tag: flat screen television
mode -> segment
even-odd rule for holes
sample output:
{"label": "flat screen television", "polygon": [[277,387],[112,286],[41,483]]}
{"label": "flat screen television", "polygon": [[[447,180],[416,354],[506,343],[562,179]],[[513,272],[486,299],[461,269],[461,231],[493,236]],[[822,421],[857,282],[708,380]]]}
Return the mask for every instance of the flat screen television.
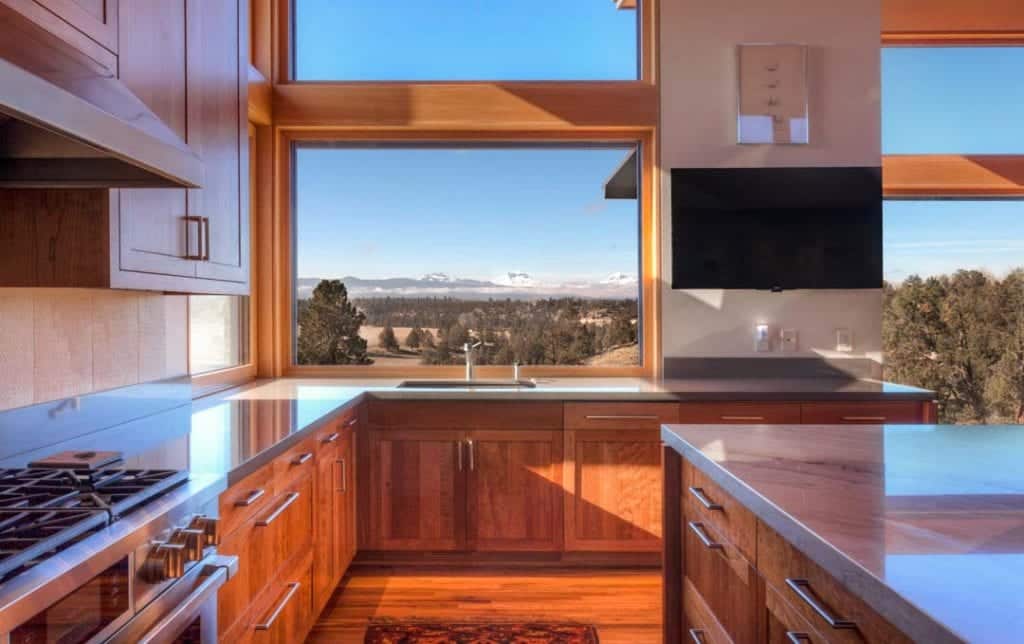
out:
{"label": "flat screen television", "polygon": [[882,187],[880,167],[821,167],[813,168],[672,169],[672,288],[677,289],[837,289],[880,288],[882,284]]}

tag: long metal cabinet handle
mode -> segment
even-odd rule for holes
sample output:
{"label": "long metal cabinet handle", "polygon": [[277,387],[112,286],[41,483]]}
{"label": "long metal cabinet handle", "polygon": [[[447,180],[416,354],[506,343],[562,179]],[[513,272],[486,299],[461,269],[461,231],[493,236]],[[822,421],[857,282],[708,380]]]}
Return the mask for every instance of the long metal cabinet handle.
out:
{"label": "long metal cabinet handle", "polygon": [[844,416],[840,419],[845,422],[884,422],[888,419],[884,416]]}
{"label": "long metal cabinet handle", "polygon": [[457,457],[458,471],[464,471],[463,443],[463,441],[459,441],[455,443],[457,451]]}
{"label": "long metal cabinet handle", "polygon": [[691,495],[704,507],[709,510],[716,511],[723,511],[724,509],[722,505],[712,502],[705,494],[702,488],[694,487],[689,487],[688,489]]}
{"label": "long metal cabinet handle", "polygon": [[201,259],[205,261],[210,261],[210,220],[207,216],[202,218],[203,232],[203,255]]}
{"label": "long metal cabinet handle", "polygon": [[586,415],[584,419],[589,420],[607,421],[610,420],[658,420],[660,416],[654,415]]}
{"label": "long metal cabinet handle", "polygon": [[336,442],[340,435],[338,432],[334,432],[321,440],[322,444],[330,444]]}
{"label": "long metal cabinet handle", "polygon": [[808,580],[796,578],[787,578],[785,582],[789,588],[829,625],[832,629],[857,629],[856,623],[851,621],[833,616],[822,602],[815,596]]}
{"label": "long metal cabinet handle", "polygon": [[235,502],[235,507],[248,507],[253,505],[254,503],[265,495],[265,489],[258,489],[249,493],[246,498]]}
{"label": "long metal cabinet handle", "polygon": [[[185,252],[182,259],[191,260],[203,260],[203,244],[202,237],[203,233],[202,226],[202,218],[197,216],[191,216],[187,215],[182,217],[185,227]],[[191,236],[191,229],[193,223],[197,224],[196,228],[198,233],[197,242],[197,254],[191,252],[192,243]]]}
{"label": "long metal cabinet handle", "polygon": [[765,421],[765,416],[751,416],[729,415],[723,415],[720,419],[724,421],[735,422],[750,422]]}
{"label": "long metal cabinet handle", "polygon": [[288,584],[289,588],[282,600],[275,608],[273,612],[268,617],[265,622],[254,625],[254,629],[258,631],[266,631],[271,629],[276,621],[297,592],[301,585],[301,582],[292,582]]}
{"label": "long metal cabinet handle", "polygon": [[791,643],[792,644],[803,644],[812,640],[809,635],[802,632],[787,631],[786,636]]}
{"label": "long metal cabinet handle", "polygon": [[347,493],[347,467],[345,458],[341,458],[336,461],[341,465],[341,487],[337,490],[342,493]]}
{"label": "long metal cabinet handle", "polygon": [[689,629],[689,634],[691,639],[694,644],[704,644],[704,631],[701,629]]}
{"label": "long metal cabinet handle", "polygon": [[300,492],[292,492],[287,497],[285,501],[266,518],[255,523],[256,527],[266,527],[270,525],[294,503],[300,496]]}
{"label": "long metal cabinet handle", "polygon": [[475,455],[474,442],[470,439],[466,440],[469,456],[469,471],[475,471]]}
{"label": "long metal cabinet handle", "polygon": [[313,453],[308,452],[300,455],[291,461],[291,465],[296,466],[304,464],[313,458]]}
{"label": "long metal cabinet handle", "polygon": [[704,524],[699,522],[688,522],[689,529],[694,533],[704,546],[710,549],[723,549],[723,545],[720,543],[712,541],[705,531]]}

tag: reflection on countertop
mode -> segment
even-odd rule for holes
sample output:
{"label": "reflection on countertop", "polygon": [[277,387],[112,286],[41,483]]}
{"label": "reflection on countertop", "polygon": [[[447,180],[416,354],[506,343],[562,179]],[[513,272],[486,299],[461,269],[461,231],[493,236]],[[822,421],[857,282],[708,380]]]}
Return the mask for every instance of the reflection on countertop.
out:
{"label": "reflection on countertop", "polygon": [[[970,642],[1017,642],[1024,629],[1024,432],[1023,426],[703,426],[675,425],[663,427],[662,438],[786,538],[900,627],[898,615],[916,614],[923,620],[932,620]],[[906,603],[909,611],[901,613],[898,601]]]}

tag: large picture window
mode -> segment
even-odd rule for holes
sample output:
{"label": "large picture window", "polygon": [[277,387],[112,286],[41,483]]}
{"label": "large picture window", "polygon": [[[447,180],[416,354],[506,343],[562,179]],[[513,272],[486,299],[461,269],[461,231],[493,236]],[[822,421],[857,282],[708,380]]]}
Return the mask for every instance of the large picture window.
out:
{"label": "large picture window", "polygon": [[422,145],[297,144],[294,150],[295,362],[300,365],[353,365],[400,368],[463,364],[465,344],[479,344],[477,364],[490,365],[637,367],[642,361],[640,201],[638,197],[637,146],[612,144],[484,145],[451,143]]}
{"label": "large picture window", "polygon": [[352,0],[294,0],[294,77],[301,81],[421,81],[636,80],[638,76],[638,8],[627,1],[620,7],[608,0],[549,0],[540,4],[501,0],[378,0],[371,2]]}

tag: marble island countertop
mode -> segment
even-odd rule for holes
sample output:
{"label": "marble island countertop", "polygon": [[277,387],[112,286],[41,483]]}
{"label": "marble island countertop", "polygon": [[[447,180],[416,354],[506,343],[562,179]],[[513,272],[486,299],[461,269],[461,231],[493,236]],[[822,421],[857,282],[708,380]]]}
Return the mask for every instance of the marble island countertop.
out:
{"label": "marble island countertop", "polygon": [[762,520],[916,641],[1020,642],[1024,625],[1024,426],[721,426],[667,425],[662,428],[662,439],[752,511]]}

